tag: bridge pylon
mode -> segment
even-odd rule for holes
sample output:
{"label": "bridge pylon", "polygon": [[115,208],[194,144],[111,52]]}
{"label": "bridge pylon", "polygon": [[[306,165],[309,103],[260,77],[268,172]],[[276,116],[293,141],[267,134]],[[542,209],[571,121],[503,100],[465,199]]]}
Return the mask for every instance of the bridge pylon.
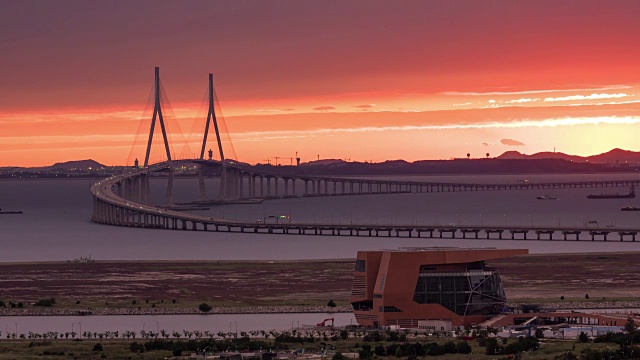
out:
{"label": "bridge pylon", "polygon": [[[173,182],[174,174],[168,138],[161,105],[160,96],[160,88],[159,67],[155,67],[154,103],[154,108],[146,152],[144,163],[144,167],[149,167],[149,162],[150,150],[151,150],[156,122],[157,119],[159,121],[163,138],[167,158],[167,162],[169,166],[169,176],[166,195],[166,204],[171,204],[173,195]],[[149,188],[149,183],[145,184],[147,190]],[[147,182],[149,177],[145,177]]]}
{"label": "bridge pylon", "polygon": [[[200,156],[200,160],[205,160],[205,154],[208,135],[211,123],[213,123],[222,168],[221,171],[221,178],[219,196],[220,200],[228,200],[230,195],[228,187],[227,173],[228,171],[224,155],[220,133],[215,111],[213,79],[213,74],[209,73],[208,90],[208,112],[205,127]],[[206,196],[204,186],[204,180],[201,167],[199,170],[199,179],[200,197],[202,200],[206,200]]]}

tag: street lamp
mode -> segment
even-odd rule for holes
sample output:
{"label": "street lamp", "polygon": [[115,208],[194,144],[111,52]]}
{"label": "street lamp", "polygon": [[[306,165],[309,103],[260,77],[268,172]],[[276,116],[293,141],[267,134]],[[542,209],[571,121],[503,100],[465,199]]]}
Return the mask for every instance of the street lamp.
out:
{"label": "street lamp", "polygon": [[[81,322],[77,322],[78,325],[79,323],[79,327],[80,337],[82,334]],[[72,334],[74,331],[74,324],[76,324],[76,322],[74,322],[71,324],[72,328]]]}

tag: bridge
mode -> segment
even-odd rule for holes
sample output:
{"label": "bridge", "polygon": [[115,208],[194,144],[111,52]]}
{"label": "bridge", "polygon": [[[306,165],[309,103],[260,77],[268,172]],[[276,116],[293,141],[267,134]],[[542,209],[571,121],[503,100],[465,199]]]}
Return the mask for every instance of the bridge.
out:
{"label": "bridge", "polygon": [[[627,228],[534,227],[425,225],[284,223],[268,224],[209,217],[178,211],[190,205],[238,203],[258,203],[270,199],[329,196],[345,196],[379,194],[522,190],[576,188],[596,188],[640,185],[640,180],[626,180],[501,184],[470,184],[349,178],[287,174],[257,170],[248,165],[225,159],[214,104],[213,75],[209,74],[208,101],[208,111],[203,139],[199,158],[178,160],[172,159],[160,98],[159,69],[155,68],[154,109],[143,167],[135,167],[126,172],[96,182],[91,188],[94,204],[92,220],[98,223],[123,226],[170,229],[278,234],[347,236],[390,236],[399,237],[549,240],[577,240],[610,241],[615,234],[618,241],[635,241],[639,229]],[[197,166],[199,198],[188,204],[174,204],[173,195],[174,169],[185,164]],[[167,183],[165,203],[160,207],[152,203],[149,179],[155,173],[166,173]],[[167,160],[154,164],[148,164],[156,123],[160,126]],[[220,176],[220,186],[217,197],[213,199],[207,198],[203,171],[208,168],[214,169]],[[204,159],[208,135],[211,125],[215,132],[220,160],[213,160],[209,150],[209,159]]]}

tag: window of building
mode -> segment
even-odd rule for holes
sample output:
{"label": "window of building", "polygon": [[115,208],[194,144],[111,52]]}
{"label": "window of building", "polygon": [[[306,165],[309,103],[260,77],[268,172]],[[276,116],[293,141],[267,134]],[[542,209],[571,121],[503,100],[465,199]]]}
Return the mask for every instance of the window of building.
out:
{"label": "window of building", "polygon": [[414,301],[421,304],[439,304],[459,315],[490,315],[499,314],[506,303],[506,299],[498,271],[494,269],[485,268],[482,263],[474,263],[469,267],[476,268],[476,270],[449,272],[437,272],[421,273],[418,279],[414,296]]}
{"label": "window of building", "polygon": [[373,298],[380,299],[384,298],[383,297],[382,294],[373,294]]}
{"label": "window of building", "polygon": [[366,261],[364,260],[356,260],[355,267],[355,271],[358,272],[365,272],[366,270]]}
{"label": "window of building", "polygon": [[402,312],[400,309],[394,306],[380,306],[379,308],[379,312]]}

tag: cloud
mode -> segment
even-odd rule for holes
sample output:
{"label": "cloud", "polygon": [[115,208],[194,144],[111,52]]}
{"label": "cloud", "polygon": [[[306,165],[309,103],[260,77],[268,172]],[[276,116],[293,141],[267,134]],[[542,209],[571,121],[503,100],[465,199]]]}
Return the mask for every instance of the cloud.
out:
{"label": "cloud", "polygon": [[494,104],[496,103],[496,100],[491,99],[487,101],[489,102],[487,103]]}
{"label": "cloud", "polygon": [[454,103],[453,106],[467,106],[473,104],[470,102],[467,102],[463,103]]}
{"label": "cloud", "polygon": [[352,107],[362,109],[367,109],[372,108],[376,106],[375,104],[362,104],[360,105],[356,105]]}
{"label": "cloud", "polygon": [[[515,120],[507,123],[499,122],[468,124],[430,125],[381,126],[377,127],[372,126],[351,128],[330,128],[303,130],[256,131],[233,133],[234,142],[239,141],[260,141],[272,139],[287,138],[302,138],[306,137],[339,134],[398,131],[417,131],[440,130],[473,129],[490,129],[501,128],[512,129],[569,126],[582,125],[615,124],[625,125],[640,124],[640,116],[604,116],[600,117],[574,117],[552,118],[541,120],[533,120],[529,119]],[[523,145],[524,144],[515,140],[503,139],[501,143],[505,141],[513,141]]]}
{"label": "cloud", "polygon": [[482,141],[482,145],[485,146],[489,146],[489,143],[483,142]]}
{"label": "cloud", "polygon": [[501,139],[500,141],[503,145],[512,146],[524,146],[525,144],[519,141],[511,139]]}
{"label": "cloud", "polygon": [[624,93],[612,94],[603,93],[597,94],[599,93],[594,93],[590,95],[572,95],[570,96],[553,98],[549,97],[544,99],[544,102],[571,101],[582,100],[592,100],[607,99],[622,98],[630,95]]}
{"label": "cloud", "polygon": [[507,104],[519,104],[524,103],[535,102],[540,100],[540,98],[522,98],[520,99],[515,99],[506,101]]}
{"label": "cloud", "polygon": [[542,93],[565,92],[590,91],[607,90],[627,89],[632,88],[632,86],[626,85],[609,85],[600,87],[571,89],[549,89],[535,90],[513,91],[505,91],[483,92],[461,92],[453,91],[443,92],[442,94],[446,95],[461,96],[480,96],[503,95],[513,95],[536,94]]}
{"label": "cloud", "polygon": [[294,111],[297,109],[292,108],[289,108],[285,109],[259,109],[256,111],[261,112],[285,112]]}
{"label": "cloud", "polygon": [[313,109],[314,110],[318,111],[335,110],[335,107],[327,105],[322,105],[324,106],[320,106]]}

